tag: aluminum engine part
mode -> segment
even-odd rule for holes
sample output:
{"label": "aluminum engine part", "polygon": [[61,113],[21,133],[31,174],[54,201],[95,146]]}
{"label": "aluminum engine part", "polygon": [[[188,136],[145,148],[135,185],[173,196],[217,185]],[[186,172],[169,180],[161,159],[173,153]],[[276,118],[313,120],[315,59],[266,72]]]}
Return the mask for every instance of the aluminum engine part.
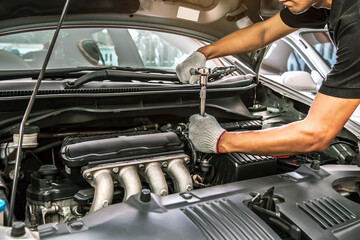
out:
{"label": "aluminum engine part", "polygon": [[146,164],[145,171],[144,170],[146,180],[149,184],[152,192],[158,195],[164,196],[168,194],[168,188],[165,177],[161,168],[163,166],[158,162],[152,162],[154,163],[150,163]]}
{"label": "aluminum engine part", "polygon": [[[101,169],[103,170],[96,171],[91,178],[93,178],[92,184],[91,184],[95,189],[94,197],[91,208],[89,212],[90,213],[95,211],[103,207],[105,207],[111,204],[112,203],[114,188],[114,181],[111,175],[111,170],[109,169]],[[89,178],[90,174],[86,176]]]}
{"label": "aluminum engine part", "polygon": [[184,164],[184,161],[181,159],[176,159],[169,161],[169,164],[166,172],[167,172],[172,179],[174,184],[175,192],[180,192],[191,191],[193,188],[192,180],[190,175]]}
{"label": "aluminum engine part", "polygon": [[67,199],[56,201],[42,202],[38,201],[34,201],[28,198],[27,199],[25,214],[25,222],[27,227],[31,230],[36,230],[38,225],[49,223],[65,223],[83,217],[83,215],[78,213],[75,211],[77,204],[72,197]]}
{"label": "aluminum engine part", "polygon": [[[121,168],[117,176],[121,186],[123,187],[125,191],[124,196],[124,201],[128,199],[130,196],[141,192],[142,187],[141,182],[136,170],[136,166],[128,166]],[[114,172],[118,171],[118,168],[114,168],[113,171]]]}
{"label": "aluminum engine part", "polygon": [[165,179],[164,174],[168,174],[173,181],[175,188],[175,192],[189,191],[193,189],[192,179],[188,171],[185,166],[189,160],[189,156],[181,153],[163,156],[146,158],[130,161],[126,161],[115,163],[103,164],[99,166],[87,169],[83,171],[82,175],[95,189],[95,193],[93,203],[90,213],[108,205],[103,202],[110,204],[112,199],[113,189],[114,186],[113,181],[117,179],[125,190],[125,195],[123,200],[127,200],[130,196],[141,192],[142,187],[140,177],[141,175],[148,182],[153,192],[159,195],[168,195],[168,187]]}

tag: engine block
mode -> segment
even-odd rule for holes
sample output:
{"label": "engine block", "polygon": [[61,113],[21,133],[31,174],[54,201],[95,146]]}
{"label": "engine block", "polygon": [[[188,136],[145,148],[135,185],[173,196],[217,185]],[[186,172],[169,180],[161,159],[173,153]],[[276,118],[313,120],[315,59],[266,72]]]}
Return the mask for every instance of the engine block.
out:
{"label": "engine block", "polygon": [[191,176],[186,167],[190,160],[189,156],[184,153],[184,145],[176,133],[172,132],[127,136],[119,136],[110,138],[87,141],[81,141],[69,144],[66,143],[75,141],[67,140],[63,146],[61,152],[64,164],[69,177],[75,182],[80,182],[84,179],[95,188],[94,197],[90,211],[93,212],[112,203],[114,188],[114,182],[119,184],[123,188],[125,192],[123,200],[125,201],[131,196],[140,192],[143,187],[141,182],[145,182],[149,185],[152,192],[158,195],[164,196],[169,194],[168,184],[166,178],[171,178],[174,186],[174,192],[180,192],[189,191],[193,189]]}

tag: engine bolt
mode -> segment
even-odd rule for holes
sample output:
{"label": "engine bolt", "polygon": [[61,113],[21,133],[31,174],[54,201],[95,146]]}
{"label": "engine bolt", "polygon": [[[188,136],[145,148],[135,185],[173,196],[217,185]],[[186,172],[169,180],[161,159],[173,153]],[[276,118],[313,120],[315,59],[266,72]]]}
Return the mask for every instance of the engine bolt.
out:
{"label": "engine bolt", "polygon": [[164,188],[162,191],[161,189],[160,195],[162,196],[166,196],[167,194],[167,192]]}
{"label": "engine bolt", "polygon": [[144,171],[145,167],[145,165],[143,164],[139,164],[138,168],[140,171]]}
{"label": "engine bolt", "polygon": [[109,204],[110,203],[106,200],[104,201],[103,201],[102,205],[103,207],[107,207]]}
{"label": "engine bolt", "polygon": [[82,228],[84,224],[85,223],[79,222],[74,222],[70,224],[70,227],[73,229],[78,230]]}
{"label": "engine bolt", "polygon": [[116,167],[112,169],[112,172],[116,174],[119,172],[119,168]]}
{"label": "engine bolt", "polygon": [[190,161],[191,160],[187,157],[185,157],[184,160],[187,165]]}
{"label": "engine bolt", "polygon": [[162,167],[167,168],[168,167],[168,163],[165,161],[166,162],[162,162]]}
{"label": "engine bolt", "polygon": [[91,180],[92,178],[93,177],[91,173],[86,173],[85,175],[86,179]]}
{"label": "engine bolt", "polygon": [[187,187],[187,191],[191,191],[192,190],[192,186],[188,185]]}

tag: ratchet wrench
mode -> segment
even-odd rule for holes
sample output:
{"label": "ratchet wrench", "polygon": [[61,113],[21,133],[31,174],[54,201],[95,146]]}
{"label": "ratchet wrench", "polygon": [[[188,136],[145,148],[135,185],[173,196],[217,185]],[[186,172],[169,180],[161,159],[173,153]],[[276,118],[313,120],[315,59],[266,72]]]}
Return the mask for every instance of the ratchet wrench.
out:
{"label": "ratchet wrench", "polygon": [[190,74],[193,75],[200,75],[200,115],[203,116],[205,115],[205,111],[206,95],[206,89],[209,75],[211,72],[210,68],[199,68],[195,69],[194,68],[190,69]]}

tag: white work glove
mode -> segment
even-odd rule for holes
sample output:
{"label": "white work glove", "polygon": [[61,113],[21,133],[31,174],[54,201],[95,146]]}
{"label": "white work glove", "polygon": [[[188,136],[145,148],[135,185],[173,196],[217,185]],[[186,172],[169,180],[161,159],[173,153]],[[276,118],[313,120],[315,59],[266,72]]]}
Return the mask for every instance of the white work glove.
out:
{"label": "white work glove", "polygon": [[196,68],[201,68],[205,67],[206,60],[205,55],[197,51],[195,51],[190,55],[181,63],[179,63],[176,67],[176,72],[180,82],[193,84],[199,81],[200,77],[199,75],[191,75],[190,73],[190,69],[193,68],[198,69]]}
{"label": "white work glove", "polygon": [[189,123],[190,121],[189,130],[189,137],[192,142],[197,150],[206,153],[219,153],[218,148],[218,144],[220,137],[227,131],[222,128],[214,117],[210,115],[206,114],[203,116],[197,114],[190,116]]}

